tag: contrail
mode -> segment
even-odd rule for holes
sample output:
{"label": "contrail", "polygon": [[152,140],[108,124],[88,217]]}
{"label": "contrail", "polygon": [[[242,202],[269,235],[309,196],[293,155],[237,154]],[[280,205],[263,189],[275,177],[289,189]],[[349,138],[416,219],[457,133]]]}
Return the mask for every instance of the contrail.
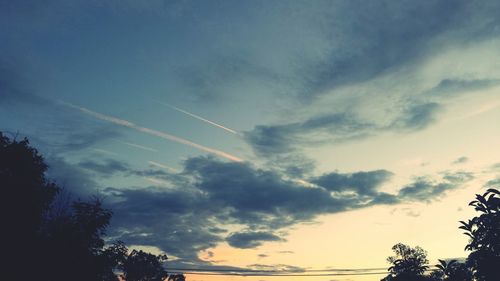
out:
{"label": "contrail", "polygon": [[206,119],[202,117],[189,112],[163,102],[158,102],[161,104],[177,111],[185,114],[197,119],[224,130],[233,134],[239,135],[241,134],[236,131],[214,122]]}
{"label": "contrail", "polygon": [[168,170],[172,172],[178,173],[179,172],[178,170],[164,164],[159,163],[154,161],[148,161],[149,164],[154,166]]}
{"label": "contrail", "polygon": [[86,108],[77,106],[67,102],[59,101],[59,103],[66,106],[80,111],[95,118],[112,123],[118,125],[130,128],[135,130],[141,132],[175,142],[189,146],[227,159],[233,161],[242,163],[243,159],[222,151],[212,148],[201,145],[185,139],[156,130],[145,127],[140,126],[126,120],[121,119],[96,112],[90,110]]}
{"label": "contrail", "polygon": [[133,143],[125,142],[123,141],[119,141],[120,143],[133,147],[148,151],[157,152],[158,152],[158,150],[153,148],[148,147],[141,145]]}

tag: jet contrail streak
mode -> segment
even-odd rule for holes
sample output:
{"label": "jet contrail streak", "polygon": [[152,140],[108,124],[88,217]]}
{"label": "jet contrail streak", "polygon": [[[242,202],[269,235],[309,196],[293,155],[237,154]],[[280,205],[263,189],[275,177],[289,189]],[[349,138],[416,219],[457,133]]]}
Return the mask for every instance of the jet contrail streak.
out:
{"label": "jet contrail streak", "polygon": [[132,147],[138,148],[144,150],[155,152],[158,152],[158,150],[152,148],[137,144],[133,143],[126,142],[122,141],[118,141],[121,143]]}
{"label": "jet contrail streak", "polygon": [[154,161],[148,161],[149,164],[154,166],[168,170],[172,172],[178,173],[179,172],[178,170],[168,166],[164,164],[159,163]]}
{"label": "jet contrail streak", "polygon": [[166,103],[160,102],[160,104],[161,104],[177,111],[185,114],[202,121],[217,127],[233,134],[239,135],[241,134],[236,131],[231,129],[214,122],[206,119],[202,117],[189,112],[176,107],[168,104]]}
{"label": "jet contrail streak", "polygon": [[80,111],[95,118],[112,123],[118,125],[130,128],[135,130],[141,132],[175,142],[189,146],[227,159],[232,161],[239,162],[244,161],[240,158],[225,152],[212,148],[201,145],[185,139],[156,130],[145,127],[140,126],[126,120],[121,119],[96,112],[90,110],[86,108],[77,106],[66,102],[60,101],[60,103],[66,106]]}

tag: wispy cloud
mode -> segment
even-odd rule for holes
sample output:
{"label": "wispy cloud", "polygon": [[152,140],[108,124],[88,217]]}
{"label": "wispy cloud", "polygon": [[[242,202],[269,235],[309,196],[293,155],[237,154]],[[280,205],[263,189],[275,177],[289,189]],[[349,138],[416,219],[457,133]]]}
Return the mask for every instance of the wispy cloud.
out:
{"label": "wispy cloud", "polygon": [[159,103],[179,112],[183,113],[192,117],[196,119],[200,120],[213,126],[217,127],[233,134],[240,135],[242,135],[240,133],[232,129],[226,127],[222,125],[212,121],[206,119],[202,117],[184,110],[174,106],[170,105],[166,103],[161,102]]}
{"label": "wispy cloud", "polygon": [[238,162],[242,162],[243,159],[225,152],[196,143],[167,133],[145,127],[137,125],[133,123],[126,120],[106,115],[90,110],[86,108],[75,105],[62,101],[58,101],[60,104],[70,108],[78,110],[86,114],[98,119],[129,128],[141,132],[158,137],[164,139],[182,144],[198,149],[202,151],[207,152],[232,161]]}
{"label": "wispy cloud", "polygon": [[119,141],[120,143],[136,148],[148,151],[154,152],[158,152],[158,150],[153,148],[148,147],[141,145],[133,143],[126,142],[122,141]]}
{"label": "wispy cloud", "polygon": [[94,151],[100,153],[114,156],[118,155],[117,153],[102,149],[94,148],[91,149]]}

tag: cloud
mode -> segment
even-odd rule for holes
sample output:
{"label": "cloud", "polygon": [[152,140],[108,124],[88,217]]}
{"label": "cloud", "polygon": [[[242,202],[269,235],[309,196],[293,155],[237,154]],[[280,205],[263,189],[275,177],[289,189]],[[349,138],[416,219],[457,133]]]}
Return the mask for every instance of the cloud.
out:
{"label": "cloud", "polygon": [[245,232],[233,233],[228,236],[226,240],[232,247],[244,249],[251,248],[255,248],[259,246],[264,242],[269,241],[284,241],[283,239],[276,235],[270,232],[265,232],[259,231],[257,232]]}
{"label": "cloud", "polygon": [[436,118],[436,116],[441,106],[437,103],[433,102],[428,102],[430,103],[413,104],[402,113],[388,129],[389,130],[399,129],[407,131],[415,131],[423,129],[430,125]]}
{"label": "cloud", "polygon": [[129,171],[130,168],[122,162],[112,159],[107,159],[102,162],[98,162],[87,159],[78,163],[79,166],[86,169],[108,177],[109,177],[118,172],[124,172]]}
{"label": "cloud", "polygon": [[97,193],[101,186],[93,178],[88,172],[81,168],[68,162],[66,159],[60,156],[52,156],[50,155],[45,157],[45,160],[48,165],[47,176],[49,179],[54,181],[57,185],[74,194],[77,196],[84,196],[82,197],[93,195]]}
{"label": "cloud", "polygon": [[457,95],[461,94],[465,92],[483,90],[500,84],[500,79],[471,79],[467,80],[463,79],[453,79],[447,78],[440,81],[440,83],[426,93],[432,96],[433,95],[450,96]]}
{"label": "cloud", "polygon": [[[172,188],[151,187],[122,189],[108,188],[106,193],[110,194],[110,206],[115,212],[112,225],[113,236],[132,244],[157,246],[167,253],[179,257],[181,261],[203,263],[198,257],[197,252],[213,247],[226,240],[232,247],[253,248],[266,241],[282,241],[285,234],[276,231],[303,222],[310,222],[319,215],[336,213],[378,205],[391,205],[404,202],[421,201],[430,202],[442,196],[448,191],[458,187],[469,180],[473,175],[463,172],[445,173],[441,179],[417,178],[414,182],[404,186],[396,195],[379,191],[380,187],[389,180],[392,174],[385,170],[366,171],[346,174],[335,172],[304,179],[317,185],[309,188],[290,179],[279,171],[260,169],[247,163],[223,162],[211,157],[196,157],[185,160],[183,172],[166,176]],[[227,228],[240,225],[244,230],[227,234]]]}
{"label": "cloud", "polygon": [[331,191],[340,193],[348,191],[355,192],[360,195],[375,195],[377,192],[377,188],[390,179],[393,174],[386,170],[374,170],[376,171],[362,172],[358,172],[350,174],[343,174],[334,172],[322,175],[309,181]]}
{"label": "cloud", "polygon": [[444,195],[444,193],[448,191],[456,188],[460,186],[474,178],[473,173],[463,172],[459,172],[455,173],[450,173],[443,175],[443,182],[437,182],[430,179],[426,177],[419,177],[412,183],[406,186],[399,190],[398,195],[402,200],[417,201],[422,201],[429,202]]}
{"label": "cloud", "polygon": [[465,163],[469,161],[469,158],[465,156],[462,156],[458,158],[453,161],[452,164],[461,164]]}
{"label": "cloud", "polygon": [[500,188],[500,177],[495,178],[497,179],[490,180],[485,183],[484,187],[487,188],[498,188],[496,189]]}
{"label": "cloud", "polygon": [[[374,124],[360,120],[354,116],[346,113],[335,113],[321,116],[316,116],[301,122],[290,123],[281,125],[258,125],[252,130],[244,133],[245,140],[252,146],[257,153],[261,155],[287,153],[298,144],[311,143],[337,142],[364,137],[372,132],[376,127]],[[314,137],[314,139],[310,137],[311,133]]]}
{"label": "cloud", "polygon": [[249,143],[256,153],[262,156],[271,156],[277,154],[287,154],[302,146],[322,144],[329,144],[370,137],[378,133],[389,132],[412,132],[424,129],[434,122],[441,107],[437,102],[430,102],[424,103],[416,101],[408,101],[404,109],[397,115],[393,116],[390,124],[377,123],[368,120],[364,120],[351,113],[336,113],[314,116],[303,121],[278,125],[261,125],[255,126],[253,130],[244,133],[245,140]]}

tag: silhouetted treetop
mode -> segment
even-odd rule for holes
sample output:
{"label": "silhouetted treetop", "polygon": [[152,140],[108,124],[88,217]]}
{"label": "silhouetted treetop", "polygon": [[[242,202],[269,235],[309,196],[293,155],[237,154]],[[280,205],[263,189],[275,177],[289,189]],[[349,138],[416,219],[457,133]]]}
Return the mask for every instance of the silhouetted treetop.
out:
{"label": "silhouetted treetop", "polygon": [[467,259],[467,265],[472,268],[475,279],[479,281],[494,280],[499,277],[500,267],[500,192],[496,189],[490,188],[483,195],[477,194],[475,200],[471,201],[469,205],[482,214],[467,221],[459,221],[462,225],[458,228],[465,230],[464,234],[470,237],[469,242],[464,249],[471,251]]}
{"label": "silhouetted treetop", "polygon": [[395,255],[387,258],[387,261],[392,264],[389,268],[389,275],[381,280],[388,281],[396,281],[403,280],[407,281],[420,280],[427,280],[423,275],[429,266],[425,265],[428,263],[427,255],[426,251],[419,247],[413,248],[407,245],[399,243],[392,247],[393,252],[394,251]]}

